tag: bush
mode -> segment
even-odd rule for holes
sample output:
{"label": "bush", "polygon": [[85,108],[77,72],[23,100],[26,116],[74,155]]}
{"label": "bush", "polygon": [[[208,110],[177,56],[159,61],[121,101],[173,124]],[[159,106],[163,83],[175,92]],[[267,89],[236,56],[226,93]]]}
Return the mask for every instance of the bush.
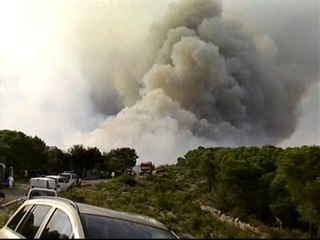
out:
{"label": "bush", "polygon": [[154,179],[154,176],[150,174],[146,174],[145,176],[146,180],[151,181],[155,180]]}
{"label": "bush", "polygon": [[76,192],[73,192],[69,191],[67,192],[63,192],[60,197],[65,197],[73,201],[81,203],[85,203],[85,197],[83,195]]}
{"label": "bush", "polygon": [[123,175],[119,177],[118,180],[121,183],[132,187],[136,185],[137,183],[136,179],[135,179],[132,177],[127,175]]}
{"label": "bush", "polygon": [[159,206],[161,208],[165,210],[170,211],[173,209],[175,201],[174,200],[174,194],[170,192],[166,192],[168,193],[161,193],[157,194],[156,199],[157,203]]}
{"label": "bush", "polygon": [[199,231],[202,226],[203,222],[203,219],[200,217],[196,215],[192,215],[190,222],[190,229],[194,231]]}

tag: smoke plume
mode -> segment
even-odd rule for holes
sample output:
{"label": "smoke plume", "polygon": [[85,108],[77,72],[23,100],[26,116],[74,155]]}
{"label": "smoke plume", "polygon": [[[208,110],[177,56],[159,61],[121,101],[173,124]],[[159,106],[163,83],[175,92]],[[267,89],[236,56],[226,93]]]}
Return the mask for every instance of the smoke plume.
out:
{"label": "smoke plume", "polygon": [[[221,1],[197,0],[185,0],[169,3],[167,12],[151,25],[146,35],[144,30],[139,31],[139,22],[132,26],[118,24],[116,29],[108,20],[113,11],[108,4],[87,3],[85,4],[72,2],[69,7],[75,11],[66,17],[73,34],[68,33],[69,49],[72,55],[71,59],[76,59],[74,70],[79,76],[70,75],[79,79],[86,85],[73,86],[78,97],[71,93],[75,100],[70,107],[77,106],[84,119],[88,119],[88,123],[64,136],[64,146],[81,143],[85,145],[96,146],[103,151],[121,147],[131,147],[136,149],[140,161],[152,161],[157,165],[165,163],[173,163],[187,151],[200,146],[230,146],[279,144],[293,134],[299,121],[299,103],[308,89],[319,79],[318,69],[319,61],[317,54],[319,38],[319,15],[315,7],[320,5],[315,1],[303,5],[301,12],[284,12],[276,14],[275,20],[264,14],[253,24],[246,17],[227,15]],[[293,23],[307,26],[303,34],[293,28]],[[297,19],[310,11],[311,20]],[[270,22],[278,21],[279,27],[273,30]],[[77,99],[83,99],[82,110],[76,102]],[[60,76],[69,81],[60,68]]]}

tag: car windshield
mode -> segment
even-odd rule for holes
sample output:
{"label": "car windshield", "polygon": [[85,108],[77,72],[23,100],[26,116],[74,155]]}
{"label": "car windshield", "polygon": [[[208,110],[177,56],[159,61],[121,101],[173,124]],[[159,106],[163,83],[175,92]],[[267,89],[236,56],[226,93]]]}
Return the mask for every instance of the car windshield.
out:
{"label": "car windshield", "polygon": [[135,222],[103,216],[94,215],[88,214],[81,214],[81,219],[84,224],[84,228],[85,234],[87,238],[101,239],[106,238],[137,238],[141,239],[156,238],[176,238],[170,231]]}

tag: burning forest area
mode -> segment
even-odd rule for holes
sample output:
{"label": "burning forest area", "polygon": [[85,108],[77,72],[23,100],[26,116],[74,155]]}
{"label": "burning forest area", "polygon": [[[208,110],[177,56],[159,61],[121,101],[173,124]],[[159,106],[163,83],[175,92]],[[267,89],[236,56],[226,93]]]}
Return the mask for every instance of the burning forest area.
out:
{"label": "burning forest area", "polygon": [[[0,4],[0,167],[4,168],[0,176],[0,184],[5,190],[0,199],[19,198],[26,184],[32,177],[51,176],[61,173],[75,174],[77,185],[59,196],[83,203],[146,215],[159,219],[182,237],[210,238],[215,237],[250,238],[320,238],[319,200],[320,90],[320,44],[320,2],[316,0],[245,0],[96,0],[90,1],[2,0]],[[0,225],[9,219],[7,213],[0,216]],[[12,195],[18,185],[21,192]],[[13,179],[8,185],[4,180],[9,177]]]}

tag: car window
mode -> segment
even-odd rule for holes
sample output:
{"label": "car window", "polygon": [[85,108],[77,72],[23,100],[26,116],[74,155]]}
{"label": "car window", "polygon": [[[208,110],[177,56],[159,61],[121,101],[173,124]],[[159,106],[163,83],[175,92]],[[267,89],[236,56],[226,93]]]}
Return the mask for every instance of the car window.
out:
{"label": "car window", "polygon": [[65,239],[71,237],[73,232],[71,223],[67,215],[62,211],[58,209],[57,209],[49,221],[42,234],[40,238],[45,239]]}
{"label": "car window", "polygon": [[61,183],[67,182],[65,180],[65,179],[66,178],[58,178],[58,182]]}
{"label": "car window", "polygon": [[18,224],[23,217],[29,209],[30,209],[31,205],[26,205],[20,210],[19,211],[19,212],[15,214],[15,215],[10,221],[7,226],[8,227],[13,230],[15,230]]}
{"label": "car window", "polygon": [[69,182],[70,178],[70,175],[66,175],[62,174],[61,176],[65,178],[66,182]]}
{"label": "car window", "polygon": [[36,205],[27,215],[23,220],[21,224],[18,227],[17,232],[26,237],[27,238],[34,238],[35,235],[41,224],[51,207],[50,206],[42,205]]}
{"label": "car window", "polygon": [[102,216],[87,214],[82,214],[81,218],[84,224],[84,228],[85,234],[87,238],[92,238],[96,239],[98,238],[102,239],[109,238],[137,238],[141,239],[160,238],[176,238],[171,232],[166,230],[135,222]]}
{"label": "car window", "polygon": [[38,196],[56,196],[56,194],[55,193],[51,191],[41,190],[32,190],[30,193],[29,199],[30,197],[30,199]]}

